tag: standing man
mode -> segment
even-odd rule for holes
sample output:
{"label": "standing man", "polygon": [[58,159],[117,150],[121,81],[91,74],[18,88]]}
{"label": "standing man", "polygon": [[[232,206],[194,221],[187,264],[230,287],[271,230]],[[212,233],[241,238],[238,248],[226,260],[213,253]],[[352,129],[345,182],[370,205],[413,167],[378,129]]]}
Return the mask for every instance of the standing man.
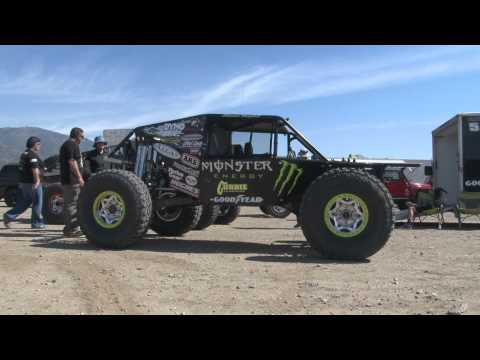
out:
{"label": "standing man", "polygon": [[27,141],[26,146],[27,148],[20,158],[20,169],[19,198],[14,208],[4,214],[3,218],[5,227],[10,228],[10,222],[14,220],[32,205],[31,222],[32,229],[45,229],[42,213],[43,197],[43,188],[41,184],[40,171],[42,162],[38,154],[40,150],[41,143],[39,137],[30,137]]}
{"label": "standing man", "polygon": [[78,201],[80,190],[84,185],[84,181],[82,173],[83,164],[79,146],[84,137],[85,139],[83,130],[75,127],[71,130],[69,139],[61,146],[59,159],[60,161],[60,171],[61,181],[63,188],[65,225],[63,232],[65,236],[77,237],[82,235],[78,221]]}
{"label": "standing man", "polygon": [[105,152],[105,147],[107,143],[102,136],[97,136],[94,141],[94,150],[90,151],[86,154],[85,158],[88,162],[91,175],[103,169],[104,165],[104,159],[107,155],[106,150]]}

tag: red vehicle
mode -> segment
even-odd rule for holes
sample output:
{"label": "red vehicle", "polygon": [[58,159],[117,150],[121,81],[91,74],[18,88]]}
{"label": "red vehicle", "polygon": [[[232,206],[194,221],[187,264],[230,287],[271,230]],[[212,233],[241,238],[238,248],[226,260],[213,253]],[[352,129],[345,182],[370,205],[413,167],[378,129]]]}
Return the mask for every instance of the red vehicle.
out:
{"label": "red vehicle", "polygon": [[406,201],[416,201],[416,197],[419,190],[432,190],[432,185],[431,178],[427,178],[425,182],[418,182],[411,180],[405,175],[405,170],[411,166],[403,166],[401,167],[388,167],[384,170],[383,177],[383,181],[390,192],[394,201],[400,209],[406,209]]}

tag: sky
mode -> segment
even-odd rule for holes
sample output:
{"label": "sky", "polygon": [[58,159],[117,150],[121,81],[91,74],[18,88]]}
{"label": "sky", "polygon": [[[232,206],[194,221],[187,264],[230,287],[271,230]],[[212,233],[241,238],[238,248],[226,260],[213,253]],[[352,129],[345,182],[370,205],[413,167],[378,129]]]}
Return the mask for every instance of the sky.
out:
{"label": "sky", "polygon": [[0,127],[35,126],[67,134],[72,126],[83,127],[88,138],[100,135],[103,129],[127,128],[205,113],[280,115],[288,118],[325,156],[332,157],[360,154],[370,157],[398,159],[431,159],[431,131],[457,114],[463,112],[480,112],[480,46],[211,46],[38,46],[0,46]]}

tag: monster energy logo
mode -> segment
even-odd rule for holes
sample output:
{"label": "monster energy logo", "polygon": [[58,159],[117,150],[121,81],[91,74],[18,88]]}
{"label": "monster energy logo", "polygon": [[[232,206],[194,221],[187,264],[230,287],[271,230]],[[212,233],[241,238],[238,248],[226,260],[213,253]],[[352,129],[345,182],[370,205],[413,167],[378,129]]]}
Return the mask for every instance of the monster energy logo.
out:
{"label": "monster energy logo", "polygon": [[279,196],[284,192],[285,188],[290,182],[293,179],[292,183],[286,195],[288,196],[293,190],[297,184],[298,180],[303,173],[303,169],[300,168],[295,164],[282,160],[282,166],[279,173],[274,186],[274,191],[278,190],[277,195]]}

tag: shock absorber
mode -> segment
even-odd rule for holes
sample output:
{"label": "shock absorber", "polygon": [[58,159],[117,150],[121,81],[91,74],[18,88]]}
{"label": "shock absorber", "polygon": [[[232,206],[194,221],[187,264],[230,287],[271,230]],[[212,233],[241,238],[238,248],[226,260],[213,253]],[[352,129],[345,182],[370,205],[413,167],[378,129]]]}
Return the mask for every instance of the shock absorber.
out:
{"label": "shock absorber", "polygon": [[145,161],[147,154],[147,146],[143,145],[139,145],[137,149],[137,153],[135,165],[135,173],[138,177],[142,178],[144,173]]}

